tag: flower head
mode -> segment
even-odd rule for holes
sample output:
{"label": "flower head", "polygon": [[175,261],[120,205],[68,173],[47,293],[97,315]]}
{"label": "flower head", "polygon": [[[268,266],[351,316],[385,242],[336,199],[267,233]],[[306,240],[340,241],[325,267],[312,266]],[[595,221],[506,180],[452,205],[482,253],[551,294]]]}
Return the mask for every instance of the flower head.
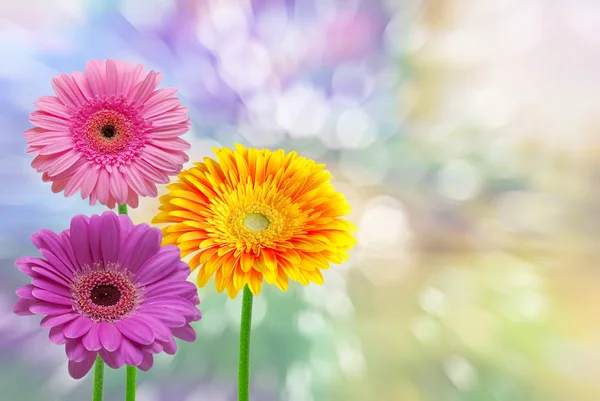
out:
{"label": "flower head", "polygon": [[173,246],[160,246],[161,231],[145,224],[134,226],[129,217],[108,212],[90,218],[82,215],[72,218],[70,229],[57,234],[48,230],[43,230],[32,236],[32,241],[44,257],[23,257],[16,262],[18,269],[32,278],[31,284],[18,288],[17,293],[20,298],[14,306],[14,312],[20,315],[45,314],[40,326],[50,328],[49,339],[56,344],[65,344],[71,377],[80,378],[88,373],[98,353],[107,365],[115,369],[125,364],[147,370],[153,365],[153,355],[162,351],[173,355],[178,347],[173,336],[192,342],[196,336],[189,322],[200,320],[201,314],[196,306],[199,302],[195,285],[187,281],[189,267],[180,260],[180,250]]}
{"label": "flower head", "polygon": [[161,74],[154,71],[146,73],[143,65],[134,66],[128,63],[110,59],[105,61],[92,60],[87,63],[85,73],[75,72],[71,75],[63,74],[52,81],[56,96],[43,96],[33,104],[40,109],[31,113],[30,120],[35,126],[24,133],[29,146],[27,152],[36,156],[31,165],[42,174],[43,181],[52,181],[52,189],[55,193],[63,191],[68,198],[79,190],[83,200],[89,197],[90,205],[98,202],[111,208],[118,204],[127,204],[132,207],[138,207],[138,196],[157,196],[156,184],[169,182],[168,176],[178,174],[188,158],[185,152],[190,145],[179,137],[189,130],[190,125],[186,110],[175,96],[176,89],[156,89],[161,79]]}
{"label": "flower head", "polygon": [[237,145],[236,149],[215,149],[218,161],[208,158],[194,167],[179,174],[179,180],[166,187],[171,191],[161,198],[160,213],[153,219],[154,223],[173,223],[163,228],[164,244],[178,244],[184,256],[194,253],[188,264],[193,271],[201,265],[198,275],[198,286],[203,287],[214,273],[217,291],[225,290],[232,299],[247,283],[255,296],[260,293],[263,279],[269,284],[275,284],[284,292],[288,287],[288,278],[306,285],[311,281],[322,284],[323,280],[321,269],[327,269],[330,262],[339,263],[348,257],[347,252],[356,242],[351,233],[356,228],[349,222],[339,217],[350,213],[350,207],[342,194],[335,191],[330,181],[331,175],[319,164],[291,152],[250,149]]}

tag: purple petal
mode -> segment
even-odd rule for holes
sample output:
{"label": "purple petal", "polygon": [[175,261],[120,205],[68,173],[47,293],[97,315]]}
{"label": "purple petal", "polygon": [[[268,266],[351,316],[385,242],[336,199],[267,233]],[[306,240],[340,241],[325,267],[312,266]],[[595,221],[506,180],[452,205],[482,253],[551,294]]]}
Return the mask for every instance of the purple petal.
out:
{"label": "purple petal", "polygon": [[161,342],[157,341],[156,341],[151,344],[143,347],[144,352],[148,352],[153,354],[157,354],[163,351],[163,346]]}
{"label": "purple petal", "polygon": [[172,338],[172,334],[169,327],[157,318],[148,314],[139,313],[135,317],[150,327],[153,331],[156,339],[162,341],[167,341]]}
{"label": "purple petal", "polygon": [[94,323],[90,329],[87,334],[82,337],[82,343],[85,348],[90,351],[98,351],[103,348],[99,337],[99,333],[100,323]]}
{"label": "purple petal", "polygon": [[60,325],[64,324],[71,321],[80,315],[77,313],[69,313],[61,315],[52,315],[46,316],[41,320],[40,325],[41,327],[50,328]]}
{"label": "purple petal", "polygon": [[119,224],[120,228],[121,247],[124,244],[125,240],[133,229],[135,228],[131,219],[128,215],[118,215]]}
{"label": "purple petal", "polygon": [[93,262],[92,256],[89,243],[88,226],[89,228],[89,217],[82,215],[78,215],[71,220],[70,231],[70,242],[80,266],[87,265],[91,266]]}
{"label": "purple petal", "polygon": [[36,273],[51,280],[61,284],[65,286],[69,286],[69,283],[67,279],[65,279],[63,275],[59,275],[53,270],[48,269],[40,266],[34,266],[36,265],[32,266],[32,270]]}
{"label": "purple petal", "polygon": [[92,260],[94,262],[103,260],[102,258],[100,241],[102,220],[99,215],[93,215],[90,219],[88,231],[89,239],[89,244]]}
{"label": "purple petal", "polygon": [[[52,267],[52,271],[56,274],[59,275],[68,281],[72,276],[72,272],[68,266],[58,257],[50,251],[44,248],[41,248],[40,252]],[[34,267],[34,271],[36,271]]]}
{"label": "purple petal", "polygon": [[33,286],[42,289],[53,292],[59,295],[66,297],[70,297],[70,293],[69,288],[55,281],[48,280],[43,278],[33,278],[32,281]]}
{"label": "purple petal", "polygon": [[29,310],[35,314],[46,315],[60,315],[69,313],[73,312],[72,307],[67,307],[60,305],[51,304],[45,303],[38,303],[40,304],[30,305]]}
{"label": "purple petal", "polygon": [[179,249],[173,246],[165,246],[160,249],[160,251],[145,262],[139,269],[136,275],[136,280],[139,285],[147,285],[160,280],[173,271],[180,260],[180,254]]}
{"label": "purple petal", "polygon": [[119,256],[120,240],[120,230],[119,221],[116,214],[113,212],[106,212],[101,217],[102,221],[101,230],[101,240],[100,238],[103,258],[105,265],[110,262],[116,262]]}
{"label": "purple petal", "polygon": [[152,367],[153,363],[153,358],[152,354],[145,352],[147,353],[143,353],[143,358],[142,362],[138,365],[138,368],[143,371],[147,371]]}
{"label": "purple petal", "polygon": [[87,356],[83,361],[79,362],[75,362],[70,360],[68,363],[68,370],[70,375],[75,379],[80,379],[84,377],[89,371],[95,362],[96,354],[95,352],[89,352]]}
{"label": "purple petal", "polygon": [[102,348],[99,352],[101,357],[106,364],[113,369],[117,369],[123,366],[125,362],[123,357],[120,351],[110,352]]}
{"label": "purple petal", "polygon": [[14,304],[13,308],[13,312],[17,315],[24,316],[29,315],[33,315],[32,311],[30,309],[36,301],[29,299],[20,299]]}
{"label": "purple petal", "polygon": [[126,364],[130,366],[138,366],[142,362],[143,358],[143,353],[140,347],[135,345],[135,344],[126,338],[123,339],[120,349],[121,354],[122,354]]}
{"label": "purple petal", "polygon": [[121,346],[122,338],[122,334],[113,323],[101,322],[98,333],[100,341],[105,349],[110,352],[116,351]]}
{"label": "purple petal", "polygon": [[146,306],[140,307],[139,312],[142,313],[151,315],[156,318],[159,319],[169,327],[180,327],[187,323],[185,317],[175,312],[171,309],[169,309],[154,305],[151,306]]}
{"label": "purple petal", "polygon": [[146,297],[153,297],[163,295],[181,296],[187,298],[191,298],[197,294],[197,287],[193,283],[185,281],[162,281],[160,282],[156,282],[146,287]]}
{"label": "purple petal", "polygon": [[177,344],[174,339],[175,338],[171,338],[171,340],[163,344],[163,348],[164,352],[170,355],[174,355],[176,353],[177,349]]}
{"label": "purple petal", "polygon": [[31,299],[36,300],[35,296],[33,296],[32,291],[32,290],[36,288],[32,285],[30,284],[18,288],[15,292],[19,297],[27,299]]}
{"label": "purple petal", "polygon": [[172,330],[173,335],[183,340],[188,342],[192,342],[195,341],[196,337],[196,333],[194,329],[188,324],[186,324],[186,325],[182,327],[174,328]]}
{"label": "purple petal", "polygon": [[66,338],[76,339],[81,337],[87,333],[90,329],[94,323],[91,319],[83,316],[79,316],[76,320],[75,318],[70,324],[65,325],[64,334]]}
{"label": "purple petal", "polygon": [[31,270],[33,260],[40,260],[39,258],[29,257],[24,257],[20,258],[15,261],[15,265],[18,269],[20,271],[25,274],[31,277],[34,273],[32,269]]}
{"label": "purple petal", "polygon": [[78,339],[73,341],[67,341],[65,348],[66,354],[69,359],[76,362],[80,362],[84,360],[87,356],[89,352]]}
{"label": "purple petal", "polygon": [[175,311],[175,312],[185,316],[190,316],[196,313],[197,308],[194,303],[189,300],[180,297],[164,296],[160,296],[147,299],[144,304],[146,306],[158,306]]}
{"label": "purple petal", "polygon": [[72,304],[72,300],[66,297],[47,290],[37,288],[32,291],[32,293],[35,297],[43,301],[60,305],[71,306]]}
{"label": "purple petal", "polygon": [[63,333],[64,325],[59,325],[51,328],[49,332],[49,338],[52,343],[59,345],[66,344],[67,340]]}
{"label": "purple petal", "polygon": [[76,270],[76,266],[73,265],[63,246],[63,242],[61,237],[55,233],[49,230],[42,230],[32,237],[32,239],[39,244],[38,248],[41,252],[44,249],[53,254],[68,271],[67,275],[69,276]]}
{"label": "purple petal", "polygon": [[70,234],[68,230],[64,230],[59,236],[61,240],[63,249],[67,258],[70,262],[70,263],[74,268],[74,272],[80,270],[80,265],[78,261],[70,241]]}
{"label": "purple petal", "polygon": [[161,238],[160,231],[161,230],[149,228],[147,224],[142,224],[135,227],[126,240],[121,251],[119,259],[123,265],[127,267],[130,272],[136,273],[140,266],[159,251]]}
{"label": "purple petal", "polygon": [[146,324],[142,321],[135,318],[127,318],[119,321],[115,323],[116,326],[123,335],[132,340],[138,343],[145,345],[151,344],[154,340],[154,333],[152,329]]}

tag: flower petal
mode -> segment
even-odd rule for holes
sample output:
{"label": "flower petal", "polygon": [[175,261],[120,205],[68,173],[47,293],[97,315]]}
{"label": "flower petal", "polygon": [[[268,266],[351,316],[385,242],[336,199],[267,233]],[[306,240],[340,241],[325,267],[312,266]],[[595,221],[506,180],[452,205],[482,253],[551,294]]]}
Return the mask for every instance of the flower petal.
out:
{"label": "flower petal", "polygon": [[113,323],[102,322],[98,324],[100,325],[98,333],[100,341],[102,345],[107,351],[112,352],[118,350],[121,344],[123,337],[121,333]]}
{"label": "flower petal", "polygon": [[87,350],[92,351],[98,351],[102,348],[102,344],[100,340],[99,335],[100,323],[94,323],[86,335],[83,336],[81,340],[83,345]]}
{"label": "flower petal", "polygon": [[87,357],[80,362],[75,362],[70,360],[68,363],[68,370],[70,375],[75,379],[81,379],[89,372],[95,361],[96,356],[96,352],[88,352]]}
{"label": "flower petal", "polygon": [[132,342],[126,338],[124,338],[120,348],[120,352],[124,359],[126,364],[130,366],[137,366],[141,364],[143,360],[143,352],[139,346],[137,346]]}
{"label": "flower petal", "polygon": [[168,246],[162,246],[158,253],[148,259],[139,269],[136,275],[136,280],[138,284],[144,286],[160,280],[172,272],[180,260],[180,252],[178,248],[174,246],[167,245]]}
{"label": "flower petal", "polygon": [[79,317],[75,319],[70,323],[65,326],[64,333],[65,337],[69,338],[74,339],[80,338],[88,332],[94,323],[91,319],[83,316],[79,316]]}
{"label": "flower petal", "polygon": [[67,341],[65,348],[66,354],[69,359],[75,362],[80,362],[84,360],[87,356],[89,352],[83,345],[81,341],[77,340],[73,341]]}
{"label": "flower petal", "polygon": [[101,217],[102,221],[101,228],[102,235],[100,239],[103,258],[105,266],[111,262],[117,262],[119,258],[120,244],[120,231],[119,220],[116,214],[112,212],[105,212]]}
{"label": "flower petal", "polygon": [[123,335],[128,338],[140,344],[146,345],[151,344],[154,340],[154,332],[147,324],[140,320],[135,318],[127,318],[119,321],[115,323],[116,326]]}
{"label": "flower petal", "polygon": [[172,331],[173,335],[183,340],[188,342],[192,342],[195,341],[196,337],[196,333],[194,329],[188,324],[184,326],[172,329]]}

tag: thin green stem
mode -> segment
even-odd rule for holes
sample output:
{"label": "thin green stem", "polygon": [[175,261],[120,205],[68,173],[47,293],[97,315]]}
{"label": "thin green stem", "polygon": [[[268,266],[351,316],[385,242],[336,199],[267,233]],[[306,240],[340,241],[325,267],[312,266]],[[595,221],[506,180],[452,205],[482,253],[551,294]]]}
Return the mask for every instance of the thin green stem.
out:
{"label": "thin green stem", "polygon": [[104,370],[104,363],[99,354],[98,354],[95,362],[94,369],[94,375],[93,388],[92,401],[102,401],[103,397],[103,392]]}
{"label": "thin green stem", "polygon": [[238,375],[238,401],[249,401],[249,372],[250,368],[249,363],[250,344],[251,324],[252,316],[253,296],[248,286],[246,285],[243,292],[243,300],[241,316],[240,339],[239,364]]}
{"label": "thin green stem", "polygon": [[128,213],[128,211],[127,204],[121,204],[123,205],[118,205],[118,214],[122,214],[127,215]]}
{"label": "thin green stem", "polygon": [[[137,370],[135,366],[126,366],[126,401],[135,401],[136,397],[136,378]],[[128,209],[126,204],[121,204],[123,205],[118,205],[118,214],[128,215]]]}
{"label": "thin green stem", "polygon": [[126,401],[135,401],[136,397],[136,376],[137,370],[135,366],[127,366],[126,369],[127,374],[126,379]]}

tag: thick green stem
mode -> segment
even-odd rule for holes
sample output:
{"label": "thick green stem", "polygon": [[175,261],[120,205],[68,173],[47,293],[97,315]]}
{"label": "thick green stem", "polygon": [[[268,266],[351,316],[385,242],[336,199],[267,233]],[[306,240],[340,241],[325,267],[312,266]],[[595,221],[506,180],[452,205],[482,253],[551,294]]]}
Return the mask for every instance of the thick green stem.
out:
{"label": "thick green stem", "polygon": [[[137,371],[135,366],[126,366],[126,401],[135,401],[136,397],[136,375]],[[126,204],[121,204],[123,205],[118,205],[118,213],[126,215],[128,214],[128,209]]]}
{"label": "thick green stem", "polygon": [[103,392],[104,370],[104,363],[99,354],[97,356],[94,367],[94,375],[93,388],[92,401],[102,401],[103,397]]}
{"label": "thick green stem", "polygon": [[136,397],[136,374],[137,370],[135,366],[127,366],[126,369],[127,374],[126,377],[126,401],[135,401]]}
{"label": "thick green stem", "polygon": [[249,401],[249,362],[250,344],[251,324],[252,316],[253,296],[248,286],[245,286],[243,293],[243,300],[241,316],[240,339],[239,364],[238,375],[238,401]]}

